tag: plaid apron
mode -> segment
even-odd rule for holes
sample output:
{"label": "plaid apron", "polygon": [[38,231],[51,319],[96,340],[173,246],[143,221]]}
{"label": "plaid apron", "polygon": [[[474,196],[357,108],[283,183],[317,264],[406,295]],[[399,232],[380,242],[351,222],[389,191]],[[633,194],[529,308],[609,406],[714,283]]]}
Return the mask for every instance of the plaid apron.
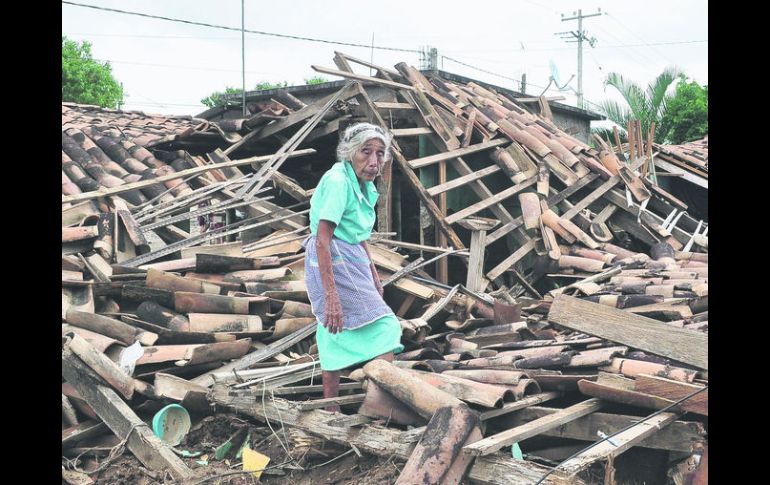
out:
{"label": "plaid apron", "polygon": [[[393,314],[392,310],[384,301],[375,287],[367,253],[361,244],[353,245],[333,237],[331,241],[332,272],[342,309],[344,329],[356,329],[371,323],[384,316]],[[305,280],[313,313],[321,324],[325,323],[325,294],[316,253],[316,235],[311,235],[302,242],[306,252],[305,259]]]}

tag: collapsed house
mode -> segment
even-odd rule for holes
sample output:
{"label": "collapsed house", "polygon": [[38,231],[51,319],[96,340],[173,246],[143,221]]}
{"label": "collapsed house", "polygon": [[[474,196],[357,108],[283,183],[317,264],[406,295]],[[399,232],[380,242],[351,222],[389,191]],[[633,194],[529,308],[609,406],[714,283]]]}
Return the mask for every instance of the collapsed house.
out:
{"label": "collapsed house", "polygon": [[[209,110],[204,118],[154,116],[62,103],[62,447],[64,480],[97,479],[125,446],[158,483],[166,470],[176,481],[224,472],[213,461],[200,465],[199,453],[215,451],[191,439],[181,443],[199,454],[186,456],[146,424],[168,404],[177,404],[203,422],[226,411],[245,416],[281,445],[270,466],[253,469],[267,481],[314,469],[329,448],[352,460],[372,455],[395,460],[397,474],[384,479],[404,483],[611,483],[625,472],[621,458],[640,449],[656,451],[657,473],[678,483],[703,478],[706,468],[708,397],[708,291],[707,218],[692,218],[686,202],[651,180],[673,166],[707,173],[707,146],[670,147],[653,144],[650,137],[630,137],[628,144],[596,138],[596,148],[556,125],[554,109],[546,98],[523,99],[446,73],[425,74],[401,62],[392,70],[336,53],[336,69],[314,67],[317,71],[345,79],[302,100],[286,88],[250,97],[248,117],[234,117],[226,108]],[[388,303],[400,319],[405,350],[392,364],[377,360],[345,374],[339,398],[322,399],[314,336],[316,325],[305,289],[302,241],[307,235],[309,200],[321,175],[332,165],[340,131],[359,120],[378,124],[394,135],[393,158],[377,181],[380,197],[371,248]],[[235,459],[232,450],[262,449],[244,426],[227,439],[229,452],[216,448],[216,457]],[[375,70],[375,77],[354,72],[352,64]],[[342,405],[341,414],[322,410],[330,404]]]}

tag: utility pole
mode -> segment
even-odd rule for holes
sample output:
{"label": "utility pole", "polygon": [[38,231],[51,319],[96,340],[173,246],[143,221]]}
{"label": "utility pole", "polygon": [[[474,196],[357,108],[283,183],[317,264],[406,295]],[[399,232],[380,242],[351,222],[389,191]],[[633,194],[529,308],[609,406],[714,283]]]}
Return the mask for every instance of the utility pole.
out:
{"label": "utility pole", "polygon": [[241,0],[242,12],[242,112],[244,119],[247,116],[245,80],[245,12],[244,1],[246,0]]}
{"label": "utility pole", "polygon": [[587,37],[585,32],[582,27],[582,23],[583,19],[602,15],[600,7],[597,12],[589,15],[583,15],[580,9],[576,12],[573,12],[573,17],[565,18],[562,13],[562,21],[578,20],[578,28],[577,32],[573,31],[556,33],[556,35],[562,35],[564,39],[573,37],[578,40],[568,41],[568,43],[578,42],[578,88],[577,93],[578,107],[583,108],[582,66],[582,44],[584,40],[588,41],[589,45],[593,48],[597,39],[592,37]]}

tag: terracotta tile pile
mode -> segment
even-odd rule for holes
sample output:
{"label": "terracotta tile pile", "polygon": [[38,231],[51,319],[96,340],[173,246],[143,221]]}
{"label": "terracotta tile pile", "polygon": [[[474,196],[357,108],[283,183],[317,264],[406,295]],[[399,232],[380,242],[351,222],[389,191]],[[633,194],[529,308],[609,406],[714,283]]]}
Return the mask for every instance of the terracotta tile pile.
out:
{"label": "terracotta tile pile", "polygon": [[[338,449],[395,459],[399,483],[601,483],[627,472],[622,458],[647,451],[663,461],[657,472],[678,483],[701,478],[707,463],[708,369],[708,252],[700,222],[687,218],[678,200],[645,178],[646,148],[640,143],[634,159],[600,139],[597,150],[561,131],[549,117],[548,101],[537,98],[538,114],[519,102],[476,84],[461,85],[426,76],[402,63],[389,70],[338,53],[334,60],[340,70],[316,69],[353,80],[340,90],[308,105],[286,94],[251,104],[251,118],[213,123],[62,105],[62,447],[64,480],[96,480],[123,446],[150,472],[166,471],[177,481],[216,473],[209,463],[177,447],[152,418],[175,403],[196,419],[231,411],[265,426],[283,447],[263,476],[310,473],[334,455],[308,463],[306,450]],[[339,397],[324,399],[314,335],[316,326],[303,278],[308,201],[341,129],[361,119],[380,124],[395,135],[393,166],[387,166],[379,183],[378,225],[371,242],[372,256],[386,290],[385,298],[401,321],[403,350],[392,363],[378,359],[344,372]],[[413,190],[436,230],[421,242],[403,241],[393,230],[395,173]],[[450,210],[445,193],[468,188],[478,201]],[[420,156],[415,136],[426,136],[437,152]],[[197,451],[220,457],[220,443],[197,443]],[[436,185],[423,187],[419,170],[437,170]],[[351,62],[376,68],[376,78],[353,73]],[[238,441],[251,455],[250,438],[238,435]],[[285,446],[287,431],[304,438]],[[342,412],[325,411],[338,404]]]}

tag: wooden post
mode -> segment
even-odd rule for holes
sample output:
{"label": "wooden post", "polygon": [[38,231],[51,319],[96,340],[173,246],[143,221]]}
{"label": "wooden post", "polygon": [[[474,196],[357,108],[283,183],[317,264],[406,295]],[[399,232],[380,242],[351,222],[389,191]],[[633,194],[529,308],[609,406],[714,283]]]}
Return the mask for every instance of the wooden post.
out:
{"label": "wooden post", "polygon": [[486,246],[486,240],[487,232],[499,224],[499,221],[488,219],[474,218],[472,219],[465,219],[457,222],[463,227],[471,231],[470,257],[468,263],[468,270],[466,282],[466,287],[470,290],[476,292],[483,292],[488,285],[483,276],[484,250]]}
{"label": "wooden post", "polygon": [[635,137],[636,138],[635,134],[634,121],[629,119],[627,126],[627,132],[629,155],[629,159],[632,163],[636,157]]}

